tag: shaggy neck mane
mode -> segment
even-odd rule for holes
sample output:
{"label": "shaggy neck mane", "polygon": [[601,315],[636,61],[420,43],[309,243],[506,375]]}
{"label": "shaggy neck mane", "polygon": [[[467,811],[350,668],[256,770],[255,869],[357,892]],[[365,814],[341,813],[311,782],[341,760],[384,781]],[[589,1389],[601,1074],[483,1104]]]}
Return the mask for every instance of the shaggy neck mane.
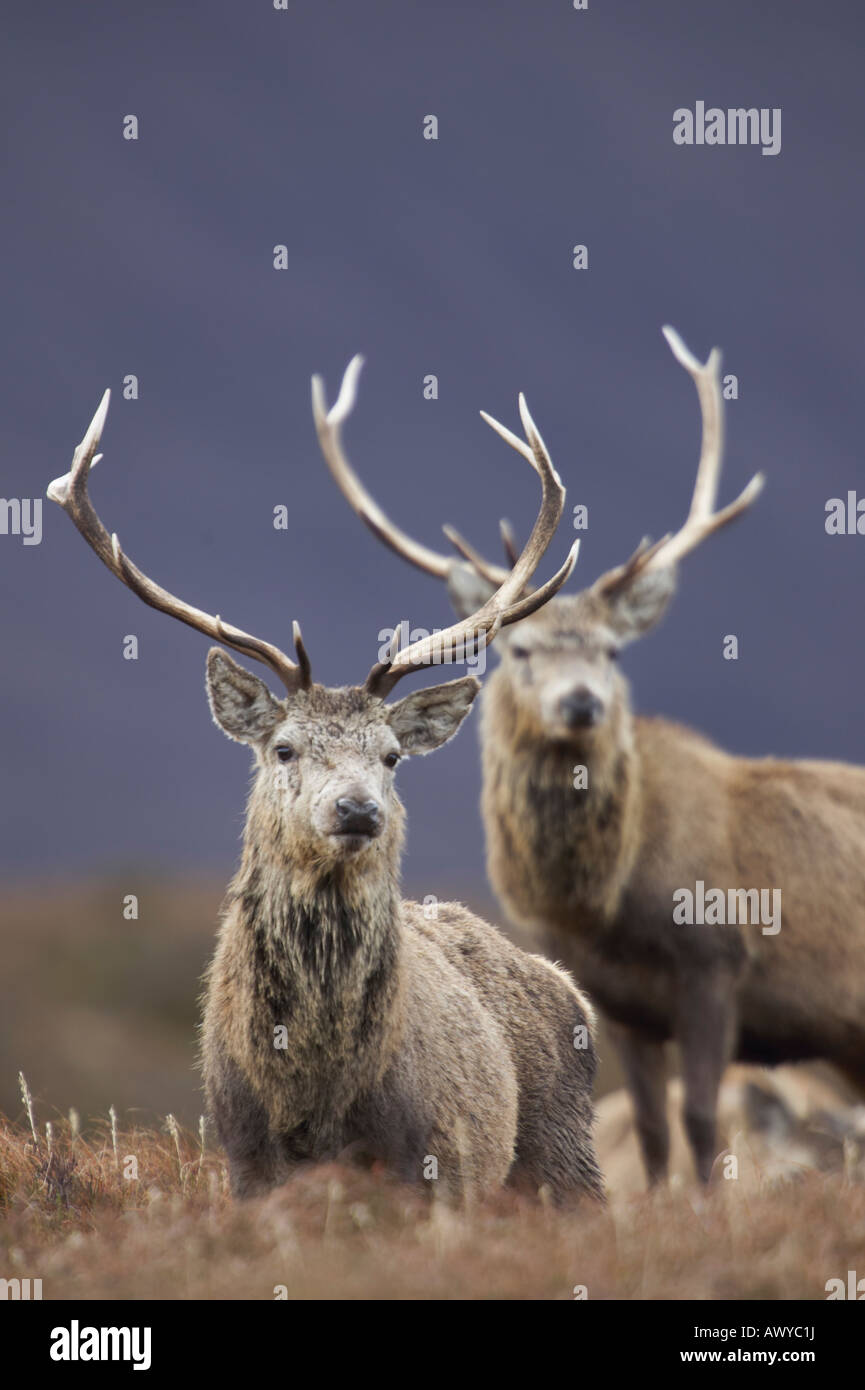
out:
{"label": "shaggy neck mane", "polygon": [[395,811],[393,834],[346,863],[323,865],[300,848],[287,854],[282,844],[263,832],[254,809],[250,808],[240,868],[229,889],[229,905],[239,912],[251,950],[256,979],[267,983],[264,989],[275,1012],[284,1013],[302,996],[320,997],[331,1011],[342,994],[349,1005],[385,986],[387,978],[395,969],[398,953],[401,899],[398,873],[401,807]]}
{"label": "shaggy neck mane", "polygon": [[[253,830],[247,838],[240,868],[228,891],[228,910],[239,926],[237,968],[247,987],[248,1008],[238,1055],[258,1058],[253,1070],[258,1088],[289,1130],[312,1122],[323,1136],[339,1124],[359,1096],[375,1083],[383,1053],[402,1028],[400,953],[401,930],[399,884],[384,855],[370,862],[377,847],[369,848],[358,862],[305,874],[257,841]],[[275,1029],[285,1030],[281,1051],[274,1046]]]}
{"label": "shaggy neck mane", "polygon": [[[495,887],[518,905],[521,916],[530,921],[542,903],[548,919],[608,921],[617,909],[640,840],[636,832],[641,814],[638,760],[631,713],[625,701],[615,705],[607,723],[578,741],[553,740],[523,709],[506,679],[498,680],[499,671],[488,686],[489,704],[484,712],[483,733],[485,771],[483,801],[485,821],[495,842],[490,861]],[[575,786],[574,769],[580,766],[587,768],[587,786]]]}
{"label": "shaggy neck mane", "polygon": [[399,918],[400,897],[398,884],[389,873],[371,883],[342,869],[328,870],[311,882],[308,875],[293,876],[287,864],[275,869],[258,849],[250,848],[229,890],[229,900],[238,905],[247,928],[263,950],[304,975],[311,984],[330,985],[352,973],[353,966],[371,960],[395,934]]}

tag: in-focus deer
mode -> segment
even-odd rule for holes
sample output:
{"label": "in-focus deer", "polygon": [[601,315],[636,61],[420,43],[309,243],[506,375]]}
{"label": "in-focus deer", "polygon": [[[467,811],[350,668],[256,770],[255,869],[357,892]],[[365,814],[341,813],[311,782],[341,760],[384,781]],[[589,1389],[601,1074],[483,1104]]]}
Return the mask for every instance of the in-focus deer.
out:
{"label": "in-focus deer", "polygon": [[[684,1086],[684,1118],[698,1173],[707,1181],[716,1152],[715,1105],[724,1066],[733,1058],[765,1063],[825,1057],[865,1088],[865,769],[831,762],[754,760],[729,755],[695,732],[663,719],[636,717],[618,659],[621,649],[657,624],[673,596],[679,560],[749,507],[763,486],[759,474],[729,506],[714,511],[724,442],[719,351],[701,365],[669,327],[667,343],[697,385],[702,417],[702,446],[690,511],[682,528],[653,545],[645,540],[632,557],[576,596],[560,596],[500,641],[501,664],[488,681],[482,704],[483,813],[490,880],[514,922],[541,929],[610,1021],[622,1057],[650,1182],[665,1176],[668,1160],[664,1043],[674,1038],[679,1046]],[[467,565],[418,544],[381,516],[357,477],[343,469],[331,470],[348,499],[374,532],[402,557],[446,582],[458,612],[469,611],[510,572],[489,564],[451,528],[445,528]],[[673,911],[710,889],[752,918],[750,925],[679,925]],[[760,893],[781,893],[783,924],[752,923]],[[513,539],[503,523],[505,547],[513,558]]]}
{"label": "in-focus deer", "polygon": [[[382,1161],[404,1179],[434,1178],[449,1192],[473,1193],[509,1182],[548,1191],[556,1202],[603,1191],[592,1147],[591,1087],[595,1064],[591,1010],[564,971],[514,948],[501,934],[457,904],[441,904],[433,921],[417,903],[401,900],[399,874],[404,814],[394,786],[394,769],[402,757],[428,753],[455,735],[480,687],[468,676],[384,703],[402,676],[484,647],[499,631],[545,604],[570,574],[576,551],[549,582],[528,597],[522,596],[559,523],[565,493],[529,415],[523,416],[543,494],[538,518],[512,572],[468,619],[398,651],[395,643],[360,686],[333,689],[314,684],[298,624],[294,625],[295,662],[274,646],[178,599],[140,572],[105,529],[89,499],[87,484],[109,404],[107,391],[67,473],[48,488],[105,565],[143,601],[270,668],[286,688],[282,699],[217,646],[207,654],[207,689],[214,720],[230,738],[251,746],[256,761],[239,870],[230,886],[217,949],[207,977],[203,1025],[203,1067],[208,1105],[228,1157],[232,1192],[247,1196],[281,1183],[298,1162],[336,1157],[348,1149]],[[336,404],[327,412],[321,383],[315,379],[313,396],[318,435],[328,455],[340,452],[340,425],[354,403],[358,360],[348,369]]]}

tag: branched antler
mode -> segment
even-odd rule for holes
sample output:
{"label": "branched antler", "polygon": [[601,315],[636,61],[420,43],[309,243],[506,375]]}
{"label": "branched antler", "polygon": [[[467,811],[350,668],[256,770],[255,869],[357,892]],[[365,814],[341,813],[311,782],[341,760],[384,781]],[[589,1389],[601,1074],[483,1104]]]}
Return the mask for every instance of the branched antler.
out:
{"label": "branched antler", "polygon": [[689,513],[681,528],[651,545],[646,538],[626,563],[607,572],[593,585],[594,591],[607,596],[623,589],[640,574],[674,565],[709,536],[739,516],[750,507],[764,486],[764,474],[756,474],[737,498],[719,511],[715,511],[724,444],[723,400],[720,376],[721,352],[715,347],[704,365],[692,354],[674,329],[666,325],[662,331],[675,357],[695,380],[702,416],[702,439],[700,457]]}
{"label": "branched antler", "polygon": [[[400,652],[394,644],[387,659],[374,665],[367,679],[366,688],[377,695],[386,695],[404,674],[473,654],[490,644],[500,628],[520,620],[544,605],[569,577],[577,557],[580,541],[575,541],[563,566],[545,585],[530,594],[524,592],[552,538],[563,512],[565,491],[522,395],[519,408],[526,439],[522,440],[482,411],[483,418],[531,464],[541,479],[542,499],[538,516],[527,541],[510,570],[495,571],[496,590],[476,612],[440,632],[419,640]],[[340,427],[353,406],[362,359],[357,356],[349,363],[335,404],[328,410],[322,379],[314,376],[312,384],[313,414],[323,455],[340,489],[361,518],[382,541],[413,564],[439,578],[446,578],[455,562],[411,539],[390,521],[359,480],[344,454]],[[446,532],[465,555],[467,544],[449,527]]]}
{"label": "branched antler", "polygon": [[243,654],[267,665],[280,679],[290,693],[310,685],[310,664],[297,623],[293,627],[297,664],[276,647],[222,620],[219,615],[211,615],[182,601],[157,584],[136,567],[121,548],[116,534],[109,534],[92,506],[88,491],[89,470],[103,457],[96,452],[102,433],[110,400],[110,391],[106,390],[82,441],[76,449],[69,472],[51,482],[46,494],[66,511],[85,540],[108,568],[144,602]]}

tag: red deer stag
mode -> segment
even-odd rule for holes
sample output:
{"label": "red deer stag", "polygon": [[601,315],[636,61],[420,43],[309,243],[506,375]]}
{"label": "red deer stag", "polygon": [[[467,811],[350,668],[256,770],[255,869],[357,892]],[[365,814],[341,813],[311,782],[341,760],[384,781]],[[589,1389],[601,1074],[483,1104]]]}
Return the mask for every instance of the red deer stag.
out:
{"label": "red deer stag", "polygon": [[[97,516],[86,490],[109,403],[107,391],[67,473],[48,488],[106,567],[144,602],[270,668],[286,689],[283,699],[216,646],[207,655],[207,690],[214,720],[229,737],[250,746],[256,761],[240,867],[232,883],[204,1000],[202,1063],[209,1109],[228,1156],[232,1192],[245,1197],[283,1182],[297,1163],[336,1157],[347,1150],[380,1159],[405,1179],[436,1178],[449,1192],[479,1192],[509,1180],[566,1201],[583,1193],[603,1195],[592,1143],[591,1083],[595,1065],[591,1011],[567,975],[541,958],[518,951],[497,931],[456,904],[442,904],[431,922],[418,904],[400,899],[399,872],[404,816],[394,785],[394,769],[402,757],[431,752],[456,734],[480,687],[471,676],[411,693],[392,705],[383,701],[405,674],[445,662],[467,645],[479,651],[503,628],[543,606],[570,574],[575,554],[541,590],[522,596],[561,519],[564,491],[527,413],[526,426],[543,493],[540,511],[525,548],[508,576],[471,616],[376,663],[362,686],[333,689],[314,684],[299,628],[294,626],[295,661],[270,644],[173,596],[137,569]],[[336,405],[327,412],[320,382],[313,383],[317,426],[326,451],[339,451],[339,426],[353,404],[359,362],[348,369]]]}
{"label": "red deer stag", "polygon": [[[758,474],[735,501],[715,512],[723,443],[723,410],[718,349],[701,365],[671,328],[663,329],[670,348],[696,382],[702,417],[702,446],[690,510],[682,528],[653,545],[645,540],[630,559],[575,596],[560,596],[500,641],[501,664],[488,681],[482,705],[483,814],[490,881],[515,923],[540,928],[608,1018],[622,1058],[650,1183],[664,1178],[669,1163],[664,1044],[673,1038],[679,1045],[684,1087],[684,1121],[699,1176],[707,1181],[716,1155],[716,1100],[724,1068],[732,1058],[767,1064],[813,1058],[828,1059],[865,1088],[865,769],[829,762],[742,758],[729,755],[695,732],[663,719],[634,716],[628,684],[616,663],[621,649],[657,624],[674,594],[679,560],[751,506],[764,482]],[[419,545],[380,515],[362,485],[345,467],[332,468],[336,481],[362,518],[398,554],[446,583],[457,612],[466,612],[513,572],[488,564],[455,530],[444,528],[467,564]],[[526,446],[485,416],[516,449]],[[506,550],[513,559],[513,540],[503,522]]]}

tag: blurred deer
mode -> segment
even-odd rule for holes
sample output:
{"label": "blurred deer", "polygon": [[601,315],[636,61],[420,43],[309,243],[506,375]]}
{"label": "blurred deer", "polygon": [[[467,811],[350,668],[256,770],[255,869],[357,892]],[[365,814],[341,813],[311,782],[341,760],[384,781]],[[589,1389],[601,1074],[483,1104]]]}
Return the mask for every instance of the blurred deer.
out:
{"label": "blurred deer", "polygon": [[[834,1078],[820,1072],[820,1066],[782,1065],[772,1069],[736,1063],[727,1069],[720,1088],[717,1107],[719,1152],[713,1172],[750,1188],[792,1181],[810,1172],[844,1175],[852,1181],[865,1181],[865,1105],[855,1103],[845,1087]],[[615,1090],[597,1102],[596,1149],[611,1199],[632,1197],[641,1191],[644,1180],[631,1100],[625,1090]],[[666,1112],[670,1133],[670,1180],[685,1185],[693,1172],[681,1118],[683,1098],[681,1081],[677,1078],[667,1084]]]}
{"label": "blurred deer", "polygon": [[[546,604],[569,575],[576,552],[541,590],[522,596],[561,519],[564,491],[527,413],[527,434],[543,490],[539,515],[513,570],[471,616],[378,661],[362,685],[330,690],[314,683],[299,627],[294,624],[295,661],[265,641],[184,602],[141,573],[106,530],[89,501],[88,482],[108,407],[107,391],[67,473],[48,488],[107,568],[145,602],[269,668],[286,689],[282,699],[217,646],[207,654],[207,690],[214,720],[229,737],[252,748],[255,764],[240,867],[230,887],[216,952],[207,976],[203,1025],[203,1069],[209,1109],[228,1156],[232,1192],[243,1197],[282,1183],[296,1164],[352,1152],[383,1161],[405,1179],[437,1178],[449,1192],[479,1192],[505,1182],[548,1191],[556,1202],[603,1191],[593,1151],[591,1089],[595,1063],[591,1010],[566,974],[540,957],[521,953],[491,927],[456,904],[440,904],[432,921],[418,904],[401,900],[399,880],[404,814],[393,781],[400,758],[429,753],[455,735],[480,687],[470,675],[384,703],[403,675],[449,661],[455,652],[482,649],[504,628]],[[321,381],[313,381],[316,424],[326,451],[339,452],[341,423],[353,405],[359,360],[348,368],[336,404],[327,411]]]}
{"label": "blurred deer", "polygon": [[[681,1051],[685,1125],[698,1172],[707,1181],[716,1155],[715,1112],[723,1068],[733,1058],[763,1063],[825,1057],[865,1088],[865,769],[830,762],[753,760],[729,755],[695,732],[660,718],[635,717],[628,685],[617,664],[621,650],[659,622],[674,593],[679,563],[702,542],[749,509],[764,483],[758,474],[731,504],[715,510],[723,447],[723,407],[718,349],[701,365],[671,328],[663,329],[670,348],[696,382],[702,417],[702,445],[690,510],[682,528],[654,544],[644,541],[630,559],[575,596],[560,596],[499,641],[501,664],[488,681],[482,707],[483,814],[490,880],[514,922],[543,931],[551,950],[561,955],[610,1021],[622,1057],[650,1183],[665,1177],[669,1150],[663,1046],[672,1037]],[[489,564],[453,528],[444,528],[467,564],[420,545],[384,518],[356,476],[330,460],[334,478],[361,517],[393,551],[446,583],[457,612],[467,612],[514,571]],[[719,900],[747,919],[720,926],[680,920],[709,887],[715,900],[714,922]],[[770,892],[783,909],[783,920],[748,922]],[[528,458],[527,446],[486,415],[487,422]],[[515,559],[513,538],[503,522],[506,551]]]}

